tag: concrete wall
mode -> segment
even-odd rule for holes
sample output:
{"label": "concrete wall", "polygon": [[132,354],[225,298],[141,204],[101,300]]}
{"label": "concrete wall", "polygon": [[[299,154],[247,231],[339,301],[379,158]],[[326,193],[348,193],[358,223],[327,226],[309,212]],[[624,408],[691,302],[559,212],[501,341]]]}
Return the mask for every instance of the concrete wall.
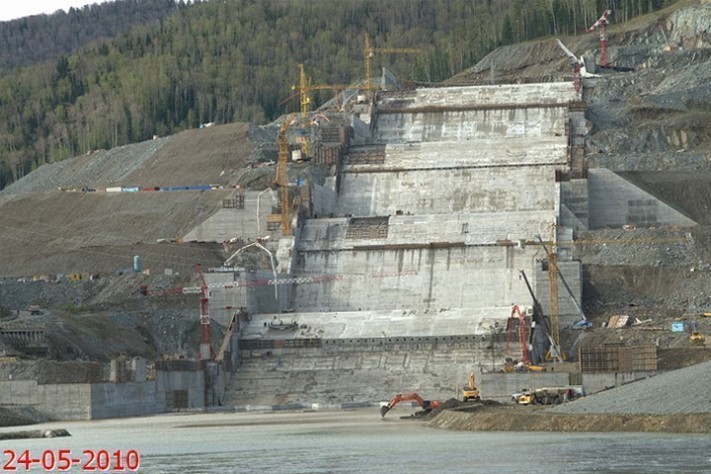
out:
{"label": "concrete wall", "polygon": [[[491,139],[455,141],[419,142],[385,145],[383,164],[368,163],[358,164],[349,159],[346,164],[346,171],[393,171],[419,169],[484,168],[508,166],[555,164],[565,164],[567,160],[567,145],[563,136],[544,136],[521,139],[513,139],[501,140]],[[366,147],[350,147],[350,154],[356,154],[370,148]]]}
{"label": "concrete wall", "polygon": [[[242,366],[235,376],[226,403],[243,406],[253,404],[268,405],[294,403],[330,403],[387,401],[396,393],[418,392],[426,399],[438,399],[461,398],[461,390],[468,382],[468,374],[474,370],[479,381],[482,372],[502,367],[506,354],[506,344],[504,339],[492,346],[488,339],[462,337],[449,339],[404,341],[397,343],[388,343],[386,348],[377,343],[366,344],[361,341],[350,344],[346,341],[316,349],[257,351],[242,351]],[[520,354],[520,347],[512,343],[511,355]]]}
{"label": "concrete wall", "polygon": [[565,140],[565,128],[568,117],[568,104],[552,108],[529,108],[523,107],[516,109],[460,110],[409,113],[378,114],[375,136],[378,141],[388,143],[399,143],[433,141],[496,139],[502,140],[520,138],[560,135]]}
{"label": "concrete wall", "polygon": [[32,407],[56,420],[83,420],[91,418],[91,384],[38,384],[33,380],[15,380],[13,381],[0,381],[0,404],[26,405]]}
{"label": "concrete wall", "polygon": [[89,419],[97,419],[147,415],[165,411],[165,401],[157,398],[155,380],[146,382],[110,383],[91,384],[89,387],[91,392],[90,411]]}
{"label": "concrete wall", "polygon": [[329,216],[337,212],[336,210],[337,196],[335,192],[332,189],[314,184],[312,190],[311,196],[314,215],[325,217]]}
{"label": "concrete wall", "polygon": [[424,248],[415,249],[326,252],[308,252],[300,254],[299,276],[318,275],[336,275],[337,279],[297,285],[295,309],[299,311],[344,311],[380,309],[409,309],[476,308],[509,305],[513,302],[530,306],[530,295],[519,275],[519,269],[529,270],[536,248],[484,247]]}
{"label": "concrete wall", "polygon": [[186,241],[222,242],[235,238],[240,238],[253,240],[267,234],[266,227],[266,216],[272,212],[272,207],[278,204],[278,200],[274,191],[270,190],[264,192],[249,191],[245,193],[244,209],[225,208],[221,209],[196,226],[182,238]]}
{"label": "concrete wall", "polygon": [[301,253],[318,251],[331,252],[344,250],[353,251],[364,251],[375,247],[398,246],[427,246],[445,243],[470,246],[483,245],[500,245],[502,241],[509,241],[518,245],[519,241],[535,240],[535,236],[548,234],[555,215],[551,209],[527,212],[471,213],[460,213],[448,215],[397,215],[388,217],[386,235],[368,237],[349,235],[350,218],[342,218],[309,220],[303,229],[296,250]]}
{"label": "concrete wall", "polygon": [[26,405],[31,406],[57,420],[80,420],[135,416],[158,413],[166,411],[166,391],[175,390],[188,390],[189,407],[204,407],[204,380],[202,372],[168,372],[158,371],[155,380],[145,382],[81,384],[39,384],[34,380],[22,380],[0,381],[0,404]]}
{"label": "concrete wall", "polygon": [[589,225],[591,229],[610,227],[619,227],[623,225],[647,226],[674,225],[684,227],[697,225],[694,221],[611,171],[604,169],[590,169],[588,173],[589,205],[590,209]]}
{"label": "concrete wall", "polygon": [[156,398],[158,402],[163,404],[163,411],[165,408],[166,392],[178,390],[188,390],[188,408],[199,408],[205,406],[205,399],[204,388],[205,380],[203,371],[183,371],[173,370],[171,371],[157,371],[155,380],[156,388]]}
{"label": "concrete wall", "polygon": [[[582,275],[582,264],[578,261],[558,261],[558,272],[565,280],[568,284],[573,294],[575,302],[566,289],[559,275],[558,278],[558,301],[559,325],[561,328],[571,324],[579,319],[579,312],[575,305],[576,300],[580,306],[582,303],[583,280]],[[547,270],[543,270],[543,266],[538,262],[536,271],[534,274],[536,284],[534,290],[543,310],[545,314],[550,315],[550,278]]]}
{"label": "concrete wall", "polygon": [[567,104],[577,99],[576,93],[568,81],[552,83],[506,84],[485,86],[451,87],[434,88],[430,89],[422,88],[414,90],[400,91],[382,95],[381,104],[385,107],[408,109],[412,109],[420,107],[452,107],[469,105],[481,107],[497,107],[505,109],[515,107],[523,109],[530,105],[538,105]]}
{"label": "concrete wall", "polygon": [[533,167],[496,167],[480,169],[408,170],[390,173],[345,173],[342,179],[337,209],[338,215],[349,214],[360,216],[393,215],[398,211],[414,214],[441,214],[481,212],[489,212],[554,209],[555,199],[555,168],[552,164]]}
{"label": "concrete wall", "polygon": [[588,179],[574,179],[561,183],[561,216],[560,224],[564,226],[572,228],[578,231],[589,230],[589,202]]}
{"label": "concrete wall", "polygon": [[[370,344],[394,343],[416,339],[435,344],[443,338],[462,340],[476,336],[478,340],[486,339],[505,330],[507,320],[511,313],[511,306],[484,308],[449,308],[432,311],[404,309],[360,311],[322,312],[254,315],[250,323],[243,330],[242,337],[243,341],[263,341],[258,344],[270,344],[286,340],[318,340],[321,345],[330,346],[338,345],[341,341],[350,345],[361,344],[369,347]],[[296,323],[297,328],[290,330],[275,330],[269,328],[269,324],[274,322],[286,324]]]}

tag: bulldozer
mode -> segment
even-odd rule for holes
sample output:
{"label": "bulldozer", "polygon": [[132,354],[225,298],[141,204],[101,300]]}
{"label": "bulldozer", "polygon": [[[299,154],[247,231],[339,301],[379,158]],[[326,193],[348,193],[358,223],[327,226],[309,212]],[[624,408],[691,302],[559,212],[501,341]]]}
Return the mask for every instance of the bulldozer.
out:
{"label": "bulldozer", "polygon": [[695,344],[705,344],[705,336],[698,331],[695,331],[690,334],[689,339],[690,343]]}
{"label": "bulldozer", "polygon": [[478,401],[480,400],[480,395],[478,390],[475,384],[475,377],[472,371],[469,376],[468,386],[463,389],[462,395],[463,403],[471,400]]}

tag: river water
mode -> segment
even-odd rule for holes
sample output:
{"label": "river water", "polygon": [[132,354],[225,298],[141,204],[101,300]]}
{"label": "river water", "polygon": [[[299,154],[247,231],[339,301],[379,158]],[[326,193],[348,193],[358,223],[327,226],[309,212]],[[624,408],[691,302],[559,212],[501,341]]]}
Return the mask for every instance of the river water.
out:
{"label": "river water", "polygon": [[[140,455],[140,472],[151,473],[442,473],[579,473],[605,472],[626,473],[711,472],[711,436],[669,434],[460,432],[432,429],[420,421],[401,419],[409,409],[397,407],[382,420],[376,408],[342,411],[256,413],[176,414],[152,417],[43,424],[39,426],[9,429],[66,428],[73,436],[62,438],[1,441],[0,448],[20,454],[27,449],[37,458],[48,451],[70,450],[73,457],[86,460],[89,454],[82,458],[83,450],[120,452],[122,457],[131,449]],[[38,462],[28,470],[16,464],[17,472],[47,472]],[[84,472],[78,462],[70,472]],[[7,463],[9,454],[4,454],[3,464]]]}

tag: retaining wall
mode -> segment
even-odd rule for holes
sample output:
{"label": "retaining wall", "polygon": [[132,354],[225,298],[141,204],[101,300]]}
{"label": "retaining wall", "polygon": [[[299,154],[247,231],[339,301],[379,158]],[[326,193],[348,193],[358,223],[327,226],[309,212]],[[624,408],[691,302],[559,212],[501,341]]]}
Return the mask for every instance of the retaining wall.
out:
{"label": "retaining wall", "polygon": [[188,408],[204,407],[204,380],[202,372],[166,372],[158,371],[155,380],[145,382],[113,383],[89,383],[39,384],[34,380],[16,380],[0,381],[0,404],[31,406],[57,420],[82,420],[146,415],[168,411],[167,392],[179,390],[187,391]]}

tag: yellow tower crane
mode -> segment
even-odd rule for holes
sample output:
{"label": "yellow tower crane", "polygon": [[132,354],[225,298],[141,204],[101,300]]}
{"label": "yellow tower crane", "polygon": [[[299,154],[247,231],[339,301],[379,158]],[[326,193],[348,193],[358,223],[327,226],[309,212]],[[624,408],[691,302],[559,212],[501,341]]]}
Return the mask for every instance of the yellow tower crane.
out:
{"label": "yellow tower crane", "polygon": [[420,53],[420,49],[408,48],[374,48],[370,46],[370,42],[367,32],[364,36],[365,39],[364,44],[365,77],[365,89],[368,93],[373,90],[372,77],[372,61],[376,53],[379,54],[416,54]]}

